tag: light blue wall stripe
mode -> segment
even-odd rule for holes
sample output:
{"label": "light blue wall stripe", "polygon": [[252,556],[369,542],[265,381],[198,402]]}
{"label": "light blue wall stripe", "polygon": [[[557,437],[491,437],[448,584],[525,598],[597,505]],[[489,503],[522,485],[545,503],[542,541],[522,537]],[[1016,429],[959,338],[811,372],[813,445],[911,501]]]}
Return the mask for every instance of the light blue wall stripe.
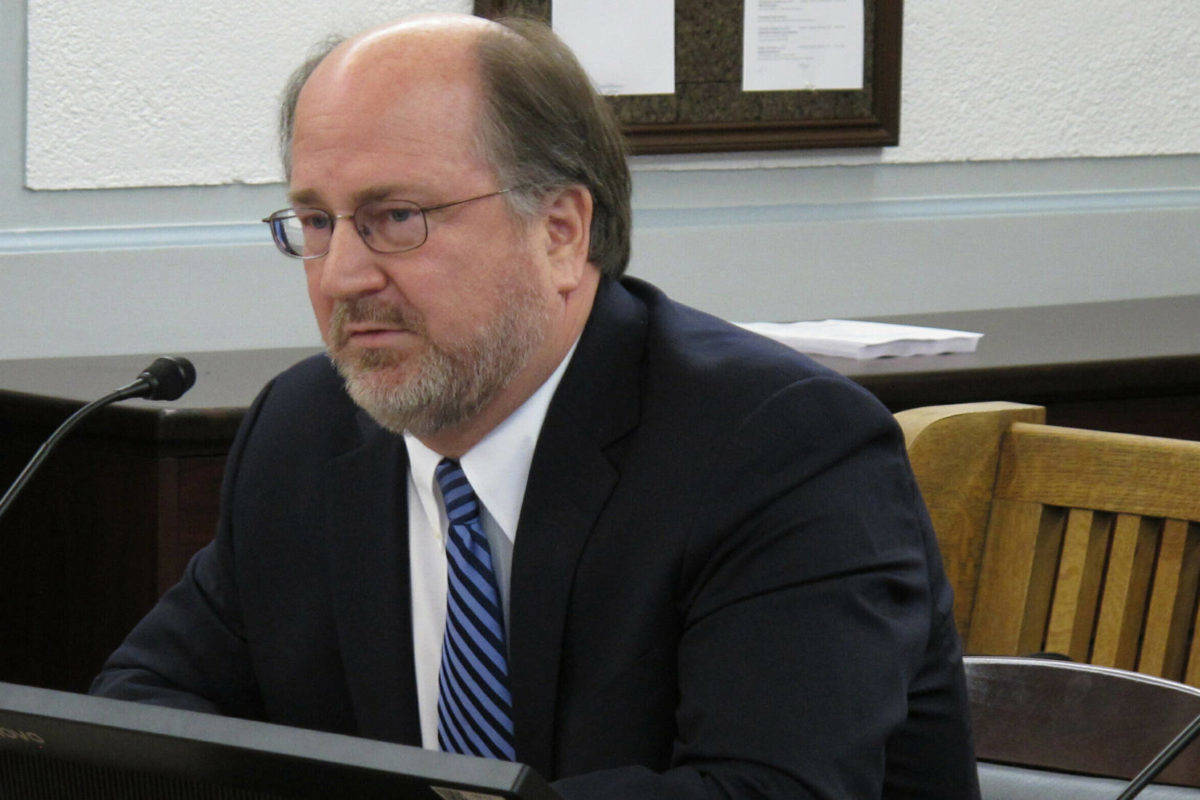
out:
{"label": "light blue wall stripe", "polygon": [[234,223],[230,224],[209,224],[20,230],[0,231],[0,254],[31,253],[61,251],[117,250],[167,247],[269,244],[270,240],[266,226],[260,223]]}
{"label": "light blue wall stripe", "polygon": [[[701,226],[707,227],[820,222],[950,218],[1025,215],[1076,214],[1192,208],[1200,208],[1200,189],[1115,192],[930,198],[830,203],[810,203],[717,207],[641,208],[635,210],[635,228],[654,229]],[[244,223],[19,230],[0,231],[0,255],[62,251],[86,251],[198,246],[263,245],[270,243],[266,225],[248,221]]]}
{"label": "light blue wall stripe", "polygon": [[1054,195],[1021,195],[982,197],[949,197],[838,203],[785,204],[758,206],[635,209],[635,227],[660,228],[696,226],[771,224],[800,222],[859,221],[909,219],[927,219],[1023,215],[1084,214],[1121,211],[1161,210],[1183,208],[1200,208],[1200,190],[1155,190],[1135,192],[1078,193]]}

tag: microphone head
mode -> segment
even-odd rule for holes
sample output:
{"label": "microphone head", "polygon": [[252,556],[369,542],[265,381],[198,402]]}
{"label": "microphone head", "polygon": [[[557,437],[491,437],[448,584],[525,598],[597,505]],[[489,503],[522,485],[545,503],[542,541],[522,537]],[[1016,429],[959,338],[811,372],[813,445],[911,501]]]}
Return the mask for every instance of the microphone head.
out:
{"label": "microphone head", "polygon": [[158,358],[139,374],[138,378],[147,388],[142,396],[152,400],[175,400],[191,388],[195,381],[196,373],[194,366],[188,359],[177,356],[166,356]]}

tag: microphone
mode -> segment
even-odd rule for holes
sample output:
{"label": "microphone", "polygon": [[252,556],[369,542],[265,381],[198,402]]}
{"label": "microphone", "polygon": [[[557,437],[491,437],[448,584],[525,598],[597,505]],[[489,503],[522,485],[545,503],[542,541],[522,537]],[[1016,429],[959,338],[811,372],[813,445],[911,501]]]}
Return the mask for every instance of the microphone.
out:
{"label": "microphone", "polygon": [[125,397],[144,397],[151,400],[176,400],[190,389],[195,382],[196,372],[191,362],[185,358],[177,356],[165,356],[158,358],[139,374],[138,379],[124,389],[116,391],[121,392],[140,385],[139,389]]}
{"label": "microphone", "polygon": [[165,356],[158,358],[142,371],[134,381],[84,406],[67,418],[40,447],[0,500],[0,519],[4,516],[17,496],[59,441],[84,419],[100,408],[117,401],[138,397],[154,400],[176,400],[194,385],[196,374],[194,366],[185,358],[177,356]]}

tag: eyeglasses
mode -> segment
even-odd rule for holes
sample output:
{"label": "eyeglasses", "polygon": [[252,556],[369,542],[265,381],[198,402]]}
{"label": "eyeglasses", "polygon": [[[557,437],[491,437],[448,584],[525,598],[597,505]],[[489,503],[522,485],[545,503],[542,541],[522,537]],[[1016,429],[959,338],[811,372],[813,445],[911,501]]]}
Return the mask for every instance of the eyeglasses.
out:
{"label": "eyeglasses", "polygon": [[333,229],[338,220],[351,219],[355,229],[367,248],[381,254],[393,254],[415,249],[424,243],[428,236],[427,213],[507,193],[516,187],[510,187],[457,201],[423,207],[404,199],[384,199],[365,203],[348,215],[334,215],[316,208],[290,208],[276,211],[261,221],[269,225],[276,247],[287,256],[306,260],[328,255]]}

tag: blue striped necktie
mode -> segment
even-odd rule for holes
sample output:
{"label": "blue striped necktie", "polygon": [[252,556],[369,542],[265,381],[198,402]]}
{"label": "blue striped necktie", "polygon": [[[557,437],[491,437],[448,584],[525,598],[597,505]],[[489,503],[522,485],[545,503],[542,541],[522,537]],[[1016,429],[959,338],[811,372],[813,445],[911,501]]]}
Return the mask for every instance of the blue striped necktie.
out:
{"label": "blue striped necktie", "polygon": [[435,470],[449,520],[446,548],[448,571],[447,612],[439,678],[438,715],[438,746],[446,751],[515,761],[512,712],[501,601],[487,539],[482,530],[478,500],[458,462],[444,458]]}

